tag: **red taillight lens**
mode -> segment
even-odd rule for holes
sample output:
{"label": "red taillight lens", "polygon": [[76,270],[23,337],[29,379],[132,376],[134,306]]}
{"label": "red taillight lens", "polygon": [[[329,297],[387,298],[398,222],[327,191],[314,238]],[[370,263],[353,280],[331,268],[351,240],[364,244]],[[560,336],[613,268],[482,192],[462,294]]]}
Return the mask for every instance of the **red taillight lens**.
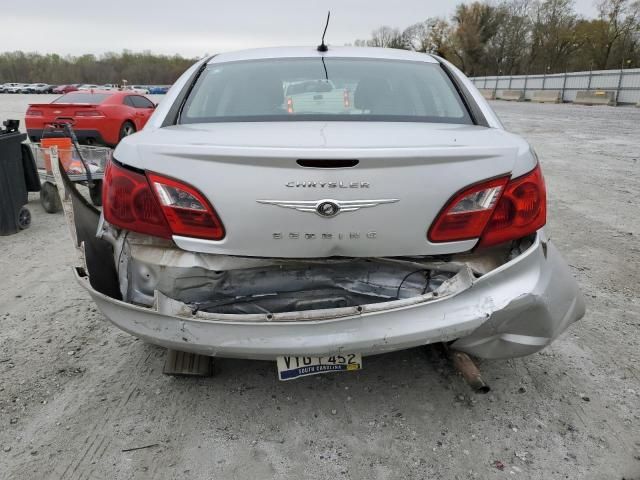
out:
{"label": "red taillight lens", "polygon": [[469,187],[454,197],[436,219],[429,231],[428,238],[431,242],[444,242],[466,240],[481,237],[479,245],[486,247],[521,238],[534,232],[546,224],[546,190],[539,164],[535,169],[523,176],[509,181],[508,177],[502,177]]}
{"label": "red taillight lens", "polygon": [[546,191],[544,179],[539,165],[529,173],[510,181],[501,198],[481,238],[479,246],[489,246],[520,238],[533,233],[544,226],[546,222]]}
{"label": "red taillight lens", "polygon": [[26,116],[43,116],[43,112],[39,110],[29,109],[28,109],[26,113]]}
{"label": "red taillight lens", "polygon": [[193,188],[178,181],[152,173],[142,174],[125,168],[114,162],[109,162],[105,171],[103,186],[103,210],[105,219],[115,226],[140,233],[166,238],[176,235],[218,240],[224,238],[225,232],[224,227],[215,211],[201,193]]}
{"label": "red taillight lens", "polygon": [[350,106],[350,101],[349,90],[347,89],[345,89],[343,93],[343,104],[345,108],[349,108]]}
{"label": "red taillight lens", "polygon": [[124,168],[113,162],[109,162],[105,171],[103,185],[103,211],[105,219],[110,223],[121,228],[158,237],[171,238],[172,234],[158,202],[153,193],[145,175]]}
{"label": "red taillight lens", "polygon": [[433,242],[445,242],[465,240],[477,238],[481,235],[508,181],[508,177],[501,177],[469,187],[456,195],[439,215],[428,232],[428,239]]}
{"label": "red taillight lens", "polygon": [[294,114],[293,101],[291,97],[288,97],[286,102],[287,104],[287,112],[290,114]]}
{"label": "red taillight lens", "polygon": [[104,116],[102,112],[95,110],[86,110],[84,111],[79,111],[75,112],[75,116],[78,117],[102,117]]}
{"label": "red taillight lens", "polygon": [[213,208],[201,193],[195,189],[176,180],[168,178],[152,173],[146,174],[154,190],[163,212],[173,234],[182,236],[195,237],[213,240],[221,240],[225,235],[224,226]]}

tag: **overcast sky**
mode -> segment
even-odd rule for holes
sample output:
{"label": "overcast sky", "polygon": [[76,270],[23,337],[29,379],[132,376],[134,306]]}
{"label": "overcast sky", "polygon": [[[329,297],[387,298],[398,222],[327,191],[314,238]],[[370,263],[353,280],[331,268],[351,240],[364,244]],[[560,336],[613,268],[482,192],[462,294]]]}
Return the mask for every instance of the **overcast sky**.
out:
{"label": "overcast sky", "polygon": [[[150,50],[155,53],[178,54],[195,57],[206,54],[252,47],[286,45],[316,45],[319,41],[327,10],[331,9],[332,17],[327,36],[328,43],[335,45],[350,43],[359,38],[368,38],[371,31],[381,25],[403,28],[432,16],[449,16],[460,0],[227,0],[175,0],[137,1],[109,0],[101,2],[82,0],[30,0],[26,2],[14,2],[3,0],[11,5],[2,7],[0,17],[0,51],[22,50],[65,54],[100,53],[127,49],[135,51]],[[576,0],[576,11],[589,17],[594,15],[593,0]]]}

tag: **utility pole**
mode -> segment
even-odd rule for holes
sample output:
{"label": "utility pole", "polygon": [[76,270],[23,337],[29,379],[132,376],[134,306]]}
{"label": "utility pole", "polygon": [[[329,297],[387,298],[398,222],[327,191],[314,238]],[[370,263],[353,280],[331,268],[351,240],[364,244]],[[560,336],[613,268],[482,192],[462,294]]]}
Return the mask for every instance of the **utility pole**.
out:
{"label": "utility pole", "polygon": [[543,75],[542,91],[543,90],[545,90],[546,77],[549,70],[550,70],[550,66],[547,66]]}
{"label": "utility pole", "polygon": [[616,101],[617,103],[620,96],[620,91],[622,87],[624,73],[624,69],[625,63],[630,64],[631,60],[629,59],[625,62],[624,58],[623,58],[620,69],[617,87],[616,92]]}

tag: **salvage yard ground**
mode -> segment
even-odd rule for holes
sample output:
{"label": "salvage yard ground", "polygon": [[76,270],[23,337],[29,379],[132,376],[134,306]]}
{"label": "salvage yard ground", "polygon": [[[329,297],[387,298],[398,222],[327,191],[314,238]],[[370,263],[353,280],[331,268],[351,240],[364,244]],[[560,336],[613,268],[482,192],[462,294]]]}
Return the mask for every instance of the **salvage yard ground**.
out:
{"label": "salvage yard ground", "polygon": [[[268,479],[272,478],[355,479],[429,478],[640,479],[640,109],[492,102],[508,129],[527,137],[540,155],[549,190],[550,214],[549,233],[570,264],[587,299],[587,314],[554,344],[539,354],[517,360],[480,362],[483,373],[493,389],[488,395],[475,395],[435,349],[417,349],[364,359],[364,370],[349,374],[333,374],[283,383],[276,379],[275,362],[218,360],[216,378],[186,379],[162,376],[165,351],[138,341],[107,323],[72,277],[73,253],[62,215],[45,214],[36,196],[31,196],[32,228],[0,240],[0,479],[114,479],[147,478]],[[0,97],[0,120],[25,111],[29,96]]]}

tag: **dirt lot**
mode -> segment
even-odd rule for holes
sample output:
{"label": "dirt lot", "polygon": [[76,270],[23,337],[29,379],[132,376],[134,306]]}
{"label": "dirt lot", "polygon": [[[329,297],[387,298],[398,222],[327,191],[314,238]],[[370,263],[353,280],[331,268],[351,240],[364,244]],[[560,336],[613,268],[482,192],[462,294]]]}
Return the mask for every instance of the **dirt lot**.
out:
{"label": "dirt lot", "polygon": [[[493,390],[486,396],[472,394],[450,365],[429,349],[418,349],[365,359],[365,369],[358,373],[326,375],[281,384],[276,378],[275,365],[269,362],[219,360],[216,378],[192,380],[162,376],[165,351],[143,343],[109,325],[74,281],[70,270],[73,254],[62,215],[45,214],[35,195],[30,202],[34,226],[23,232],[0,240],[0,479],[128,479],[132,478],[189,479],[345,478],[362,479],[428,478],[640,479],[640,207],[640,109],[497,103],[493,104],[509,129],[528,137],[540,155],[550,191],[550,235],[571,264],[588,301],[588,315],[543,353],[511,361],[484,361],[481,366]],[[28,98],[0,96],[0,119],[23,112]]]}

